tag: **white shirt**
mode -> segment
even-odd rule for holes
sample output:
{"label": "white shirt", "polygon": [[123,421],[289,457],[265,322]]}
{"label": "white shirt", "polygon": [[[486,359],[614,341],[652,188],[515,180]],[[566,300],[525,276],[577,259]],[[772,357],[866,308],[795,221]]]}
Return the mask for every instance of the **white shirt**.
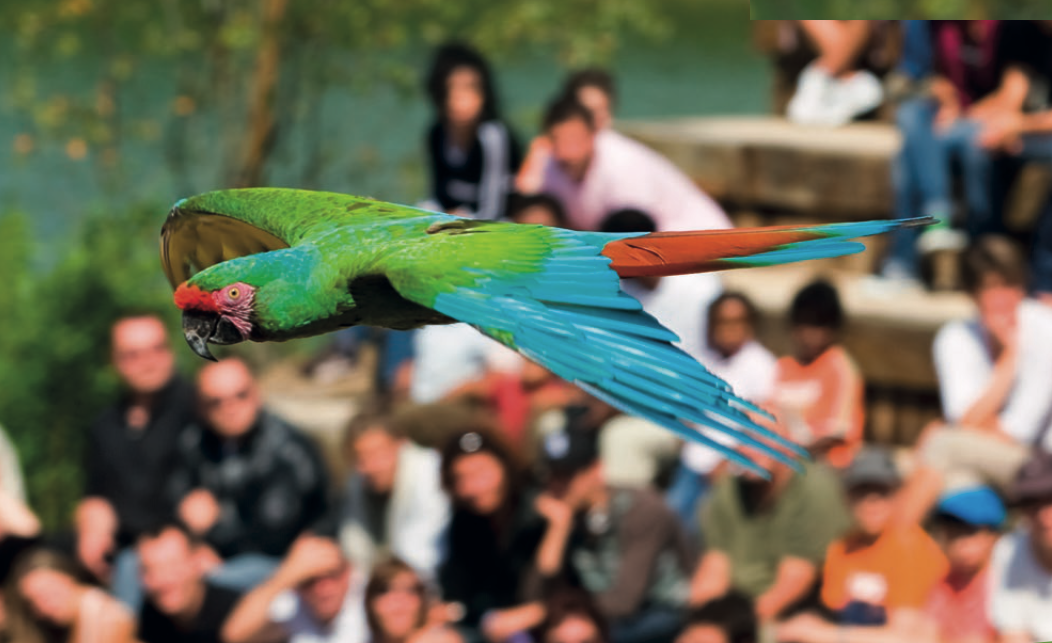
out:
{"label": "white shirt", "polygon": [[990,570],[989,617],[992,624],[999,633],[1025,633],[1037,641],[1052,640],[1052,575],[1037,561],[1031,548],[1030,537],[1027,531],[1020,530],[1003,536],[994,549]]}
{"label": "white shirt", "polygon": [[[761,403],[768,399],[772,393],[775,375],[776,357],[762,345],[754,340],[747,343],[735,354],[726,358],[706,347],[701,361],[710,371],[728,383],[737,395],[755,403]],[[723,458],[718,452],[701,444],[689,443],[684,448],[682,458],[683,464],[695,472],[702,474],[710,473]],[[724,443],[734,442],[721,434],[710,432],[709,437],[717,438]]]}
{"label": "white shirt", "polygon": [[571,227],[584,230],[597,230],[611,212],[626,208],[640,209],[654,218],[659,231],[719,229],[731,228],[731,224],[721,207],[666,158],[646,146],[615,131],[605,129],[596,133],[593,157],[582,181],[578,183],[567,176],[553,159],[549,160],[544,172],[542,191],[552,194],[565,206]]}
{"label": "white shirt", "polygon": [[349,587],[340,611],[332,623],[326,625],[318,622],[294,590],[288,590],[278,595],[272,602],[269,608],[270,621],[281,625],[289,637],[288,643],[368,643],[370,636],[364,606],[365,587],[368,579],[352,568]]}
{"label": "white shirt", "polygon": [[[1042,427],[1052,419],[1052,308],[1028,299],[1021,303],[1018,315],[1019,351],[1015,383],[999,416],[1003,430],[1021,444],[1030,445]],[[944,417],[950,424],[956,424],[971,405],[982,395],[992,374],[994,362],[989,350],[987,336],[977,319],[949,322],[938,332],[933,345],[934,362],[938,377]],[[1052,448],[1052,430],[1044,438],[1045,449]]]}

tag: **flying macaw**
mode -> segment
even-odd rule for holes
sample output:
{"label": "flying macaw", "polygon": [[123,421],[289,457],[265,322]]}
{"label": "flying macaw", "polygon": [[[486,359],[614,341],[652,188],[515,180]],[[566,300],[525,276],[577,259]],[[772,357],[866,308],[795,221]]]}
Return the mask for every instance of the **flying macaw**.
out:
{"label": "flying macaw", "polygon": [[748,413],[765,413],[671,343],[679,340],[620,288],[620,277],[664,276],[785,263],[861,252],[864,246],[848,239],[886,232],[899,226],[924,224],[925,220],[893,220],[714,231],[611,234],[469,219],[349,195],[274,188],[213,191],[175,203],[161,231],[161,260],[181,311],[185,339],[196,354],[213,360],[207,344],[276,341],[311,336],[362,323],[400,330],[462,321],[621,410],[648,419],[688,439],[706,444],[746,467],[757,469],[749,458],[695,428],[708,427],[790,463],[804,451],[755,422]]}

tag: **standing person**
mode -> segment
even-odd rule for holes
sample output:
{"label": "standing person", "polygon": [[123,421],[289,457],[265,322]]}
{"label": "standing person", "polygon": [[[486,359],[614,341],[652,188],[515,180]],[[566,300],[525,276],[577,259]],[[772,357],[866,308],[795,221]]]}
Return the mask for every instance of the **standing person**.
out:
{"label": "standing person", "polygon": [[20,643],[136,643],[134,618],[124,605],[100,589],[89,584],[72,561],[61,554],[44,549],[35,549],[24,554],[15,566],[4,587],[4,604],[6,611],[6,632],[12,641]]}
{"label": "standing person", "polygon": [[173,508],[165,493],[166,486],[176,467],[178,434],[195,419],[194,391],[191,385],[177,375],[166,328],[158,316],[145,314],[122,317],[113,324],[111,332],[112,362],[124,389],[121,397],[92,424],[88,431],[84,462],[85,495],[76,507],[77,554],[80,561],[98,580],[109,580],[113,564],[112,590],[134,612],[138,610],[142,595],[134,548],[134,541],[144,529],[171,516]]}
{"label": "standing person", "polygon": [[793,354],[779,359],[768,405],[793,440],[809,449],[815,457],[841,469],[848,465],[861,444],[864,421],[864,383],[857,366],[839,341],[845,318],[836,289],[827,282],[819,280],[805,286],[794,297],[790,309]]}
{"label": "standing person", "polygon": [[477,51],[465,45],[451,43],[441,46],[434,56],[427,79],[426,88],[437,117],[429,131],[427,140],[428,158],[432,178],[431,197],[443,211],[488,220],[500,219],[504,214],[513,179],[521,160],[519,147],[513,133],[501,119],[495,86],[487,63]]}
{"label": "standing person", "polygon": [[702,191],[667,159],[640,143],[608,129],[599,130],[590,111],[573,98],[562,97],[550,104],[543,119],[543,130],[551,139],[552,155],[545,169],[541,190],[557,198],[567,210],[570,227],[580,230],[597,230],[608,215],[616,210],[632,208],[648,212],[654,219],[659,231],[731,228],[730,221],[718,204]]}
{"label": "standing person", "polygon": [[202,367],[197,380],[202,422],[187,428],[181,436],[178,465],[170,482],[170,495],[177,500],[177,516],[196,534],[202,537],[224,563],[213,572],[213,583],[242,591],[256,585],[271,573],[294,540],[305,531],[331,528],[323,524],[329,511],[327,472],[316,447],[308,437],[264,409],[258,384],[244,361],[228,359]]}
{"label": "standing person", "polygon": [[146,598],[139,616],[138,638],[145,643],[221,643],[220,630],[241,596],[238,592],[206,583],[205,568],[200,540],[181,525],[171,522],[146,531],[140,537],[137,546]]}

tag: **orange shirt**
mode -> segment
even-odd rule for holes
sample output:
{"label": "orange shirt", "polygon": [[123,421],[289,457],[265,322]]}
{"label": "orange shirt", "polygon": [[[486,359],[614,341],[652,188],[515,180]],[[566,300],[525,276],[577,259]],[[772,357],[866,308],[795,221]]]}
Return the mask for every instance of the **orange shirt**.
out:
{"label": "orange shirt", "polygon": [[855,545],[851,536],[836,541],[828,548],[823,572],[822,599],[826,606],[834,610],[842,610],[850,603],[855,602],[882,607],[888,613],[897,608],[923,609],[934,586],[947,573],[948,564],[941,550],[931,537],[918,525],[897,529],[890,529],[869,545]]}
{"label": "orange shirt", "polygon": [[829,451],[828,462],[835,467],[842,468],[847,466],[860,446],[863,437],[864,411],[863,399],[864,383],[857,367],[841,346],[835,344],[809,364],[803,365],[790,355],[777,360],[775,382],[768,406],[786,430],[788,437],[807,446],[824,437],[842,436],[846,443]]}

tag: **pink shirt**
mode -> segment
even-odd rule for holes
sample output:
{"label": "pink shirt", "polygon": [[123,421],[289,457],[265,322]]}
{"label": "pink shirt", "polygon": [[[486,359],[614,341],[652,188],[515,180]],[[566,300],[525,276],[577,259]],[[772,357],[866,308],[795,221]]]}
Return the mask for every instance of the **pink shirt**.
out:
{"label": "pink shirt", "polygon": [[944,641],[996,641],[996,633],[987,615],[987,608],[989,592],[987,574],[985,569],[962,587],[954,587],[944,578],[933,588],[924,610],[926,615],[938,623],[940,639]]}
{"label": "pink shirt", "polygon": [[596,134],[594,155],[583,181],[579,183],[573,181],[550,159],[544,171],[542,190],[558,198],[566,209],[570,227],[582,230],[597,230],[607,215],[619,209],[637,208],[653,216],[659,231],[721,229],[733,227],[719,205],[702,191],[667,159],[644,145],[615,131],[603,130]]}

